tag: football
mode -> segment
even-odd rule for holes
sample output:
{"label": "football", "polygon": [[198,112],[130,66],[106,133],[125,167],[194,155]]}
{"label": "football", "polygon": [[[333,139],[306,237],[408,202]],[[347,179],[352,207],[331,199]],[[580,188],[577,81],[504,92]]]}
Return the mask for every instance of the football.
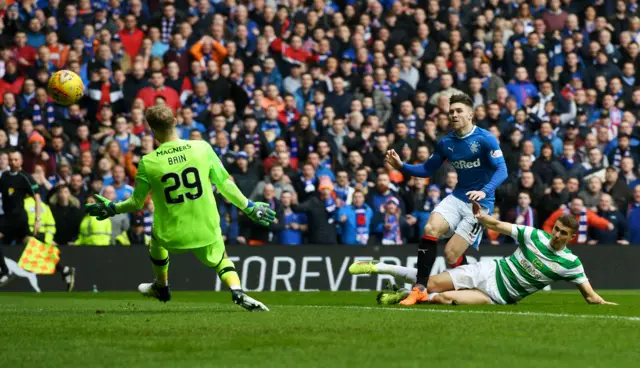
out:
{"label": "football", "polygon": [[54,73],[49,79],[47,88],[49,96],[57,103],[63,105],[70,105],[78,101],[83,96],[84,90],[84,85],[82,80],[75,72],[68,70],[61,70]]}

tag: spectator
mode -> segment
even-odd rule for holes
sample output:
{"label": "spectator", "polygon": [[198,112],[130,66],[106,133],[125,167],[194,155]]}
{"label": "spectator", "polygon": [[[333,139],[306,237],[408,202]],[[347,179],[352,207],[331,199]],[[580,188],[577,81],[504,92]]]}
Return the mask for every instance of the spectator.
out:
{"label": "spectator", "polygon": [[543,196],[540,207],[538,207],[539,217],[541,219],[545,219],[555,211],[562,206],[567,204],[570,200],[568,190],[567,192],[565,182],[562,176],[558,176],[553,179],[550,191]]}
{"label": "spectator", "polygon": [[133,187],[126,183],[126,176],[124,167],[120,165],[115,165],[113,169],[113,180],[112,185],[115,191],[116,196],[115,197],[116,202],[121,202],[129,198],[133,193]]}
{"label": "spectator", "polygon": [[[111,223],[111,235],[109,244],[115,244],[115,240],[117,236],[124,232],[128,230],[130,225],[129,214],[125,213],[121,213],[114,216],[109,219]],[[116,194],[116,190],[113,186],[109,185],[105,185],[102,191],[101,195],[112,202],[117,200]],[[105,244],[99,244],[102,245],[107,245]]]}
{"label": "spectator", "polygon": [[317,179],[314,167],[309,163],[302,166],[302,175],[293,184],[297,194],[298,198],[303,202],[313,196],[317,196],[318,187],[318,179]]}
{"label": "spectator", "polygon": [[597,244],[614,244],[629,245],[628,239],[626,241],[627,229],[627,224],[624,216],[617,208],[613,207],[613,202],[611,196],[607,194],[603,194],[600,198],[600,202],[596,213],[601,217],[609,221],[613,226],[613,230],[602,230],[595,228],[591,228],[590,231],[588,244],[594,245]]}
{"label": "spectator", "polygon": [[608,161],[610,165],[617,169],[620,169],[622,159],[626,157],[630,157],[636,162],[640,162],[640,158],[636,150],[632,150],[630,143],[630,136],[625,134],[618,134],[618,147],[614,149],[607,155]]}
{"label": "spectator", "polygon": [[351,205],[353,200],[353,194],[355,193],[355,189],[350,185],[349,180],[349,176],[346,170],[339,170],[336,175],[336,182],[334,186],[334,190],[336,194],[336,198],[346,205]]}
{"label": "spectator", "polygon": [[634,172],[634,168],[635,164],[634,160],[630,157],[626,157],[621,160],[620,170],[619,174],[626,184],[632,189],[634,188],[638,179]]}
{"label": "spectator", "polygon": [[632,244],[636,245],[640,244],[640,207],[634,207],[629,213],[628,218],[628,222],[629,232],[628,241]]}
{"label": "spectator", "polygon": [[528,78],[527,69],[523,66],[516,68],[515,80],[510,83],[506,86],[508,91],[510,95],[515,97],[517,104],[518,108],[523,107],[527,99],[537,95],[538,91],[534,84],[529,81]]}
{"label": "spectator", "polygon": [[559,173],[563,173],[567,177],[574,177],[581,181],[585,170],[579,161],[576,152],[574,145],[570,143],[565,143],[563,147],[563,155],[554,162],[555,172]]}
{"label": "spectator", "polygon": [[591,178],[596,177],[603,181],[604,181],[605,177],[606,166],[603,161],[603,157],[602,153],[600,149],[595,147],[588,150],[588,162],[584,163],[583,166],[585,169],[584,176],[584,180],[591,180]]}
{"label": "spectator", "polygon": [[363,192],[359,191],[355,191],[353,195],[353,204],[347,204],[340,209],[337,214],[340,224],[340,243],[352,245],[364,245],[368,244],[370,237],[370,230],[371,220],[373,216],[373,212],[369,206],[365,203],[365,196]]}
{"label": "spectator", "polygon": [[383,231],[386,211],[385,210],[385,206],[389,200],[392,197],[398,200],[398,206],[401,213],[405,213],[404,202],[400,202],[399,196],[394,192],[392,192],[390,188],[391,182],[388,174],[384,173],[379,175],[378,175],[375,188],[369,191],[366,197],[366,202],[373,212],[372,226],[371,224],[372,233],[379,237],[381,242],[383,235]]}
{"label": "spectator", "polygon": [[573,177],[569,177],[566,182],[567,186],[567,190],[569,194],[570,199],[572,200],[572,199],[577,197],[580,189],[580,182],[577,178]]}
{"label": "spectator", "polygon": [[[70,183],[68,186],[69,192],[70,190],[70,195],[78,200],[81,208],[84,208],[84,204],[86,203],[87,193],[87,189],[85,185],[84,180],[82,175],[78,173],[74,173],[71,177]],[[55,210],[54,213],[55,216]]]}
{"label": "spectator", "polygon": [[[77,240],[74,243],[75,246],[107,246],[111,244],[112,230],[112,221],[108,220],[102,221],[98,221],[87,213],[85,213],[84,217],[81,221]],[[93,204],[97,202],[93,196],[87,196],[87,204]]]}
{"label": "spectator", "polygon": [[[546,186],[550,186],[554,177],[565,175],[564,163],[561,158],[557,161],[553,159],[553,148],[550,143],[546,143],[542,146],[540,155],[531,166],[531,169],[534,173],[541,181]],[[530,163],[530,158],[525,156],[519,156],[525,159]],[[520,163],[520,169],[522,169],[522,163]],[[577,165],[575,171],[577,171],[578,167]],[[569,151],[568,155],[571,155]]]}
{"label": "spectator", "polygon": [[610,231],[614,229],[614,225],[606,219],[599,216],[593,212],[585,208],[582,199],[578,198],[573,198],[568,208],[561,208],[552,213],[549,218],[546,219],[543,226],[543,230],[548,233],[552,233],[552,227],[557,219],[564,214],[570,214],[574,215],[580,224],[578,232],[570,242],[570,244],[586,244],[588,240],[588,233],[589,229],[609,230]]}
{"label": "spectator", "polygon": [[165,78],[162,71],[153,71],[151,78],[151,86],[142,88],[138,93],[137,97],[142,99],[146,108],[154,105],[156,96],[159,96],[164,98],[168,106],[172,108],[175,114],[180,106],[180,100],[178,95],[174,89],[164,87]]}
{"label": "spectator", "polygon": [[383,125],[387,123],[391,117],[392,111],[390,100],[383,92],[375,88],[374,79],[372,75],[365,75],[362,80],[362,84],[357,90],[354,96],[354,98],[362,102],[365,98],[369,97],[373,99],[373,111],[379,118]]}
{"label": "spectator", "polygon": [[144,217],[142,212],[137,212],[139,213],[134,214],[132,220],[132,226],[126,231],[116,237],[115,241],[115,245],[125,246],[138,245],[142,245],[149,246],[151,241],[151,236],[145,234],[144,229]]}
{"label": "spectator", "polygon": [[264,191],[264,186],[268,184],[274,185],[275,189],[275,195],[278,199],[284,191],[296,192],[294,188],[290,183],[290,179],[284,176],[284,172],[283,167],[279,164],[275,164],[271,166],[269,171],[269,175],[263,180],[258,183],[255,187],[250,197],[252,200],[256,200]]}
{"label": "spectator", "polygon": [[550,122],[543,122],[540,127],[538,132],[531,140],[535,149],[535,153],[534,153],[536,157],[540,155],[541,149],[543,144],[548,142],[553,148],[553,156],[559,156],[563,154],[563,144],[560,138],[556,136],[553,132],[553,128]]}
{"label": "spectator", "polygon": [[247,153],[241,150],[236,156],[234,165],[232,165],[229,171],[238,187],[245,196],[249,196],[253,190],[255,183],[259,181],[260,177],[260,172],[249,167],[249,157]]}
{"label": "spectator", "polygon": [[505,217],[504,216],[504,221],[524,226],[536,227],[538,223],[537,218],[537,210],[531,207],[531,203],[532,203],[530,194],[527,192],[520,192],[518,195],[518,203],[516,207],[509,210]]}
{"label": "spectator", "polygon": [[[127,14],[124,18],[124,28],[117,33],[122,40],[124,50],[128,55],[133,56],[138,55],[142,45],[142,42],[145,36],[143,31],[138,28],[137,17],[133,14]],[[134,7],[133,3],[131,3],[130,7]]]}
{"label": "spectator", "polygon": [[624,208],[626,204],[630,202],[633,196],[633,192],[626,183],[624,179],[619,177],[619,172],[613,167],[611,166],[606,169],[604,185],[603,188],[603,192],[611,195],[614,201],[615,206],[619,208]]}
{"label": "spectator", "polygon": [[304,213],[295,213],[292,209],[294,194],[286,191],[282,193],[281,200],[282,219],[283,219],[282,225],[284,228],[279,234],[279,243],[286,245],[301,245],[303,242],[303,234],[309,231],[306,216]]}
{"label": "spectator", "polygon": [[330,181],[325,181],[319,185],[319,195],[311,197],[298,205],[296,197],[293,198],[293,204],[291,208],[293,212],[306,214],[308,221],[308,228],[309,232],[308,239],[309,243],[314,244],[337,244],[337,236],[334,221],[335,209],[335,200],[332,199],[333,186]]}
{"label": "spectator", "polygon": [[245,243],[249,245],[263,245],[273,241],[273,231],[281,231],[282,229],[283,218],[282,217],[283,213],[280,206],[280,202],[276,197],[276,189],[273,184],[269,183],[263,186],[263,190],[257,198],[258,201],[267,203],[271,209],[275,211],[279,215],[271,226],[267,228],[259,224],[254,223],[246,216],[240,214],[239,221],[239,228],[240,226],[238,241],[240,243]]}
{"label": "spectator", "polygon": [[597,206],[601,203],[602,189],[602,180],[597,177],[592,177],[588,182],[587,189],[580,192],[578,196],[580,198],[583,200],[585,206],[593,212],[597,212]]}

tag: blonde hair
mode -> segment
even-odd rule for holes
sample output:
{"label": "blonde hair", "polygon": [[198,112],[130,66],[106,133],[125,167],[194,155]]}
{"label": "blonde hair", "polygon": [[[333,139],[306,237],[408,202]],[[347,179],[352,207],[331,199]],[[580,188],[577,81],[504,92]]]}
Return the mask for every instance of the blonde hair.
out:
{"label": "blonde hair", "polygon": [[165,105],[157,105],[148,108],[145,113],[145,117],[149,125],[154,131],[161,132],[165,132],[169,131],[174,128],[176,124],[176,120],[173,113],[173,110],[169,107]]}

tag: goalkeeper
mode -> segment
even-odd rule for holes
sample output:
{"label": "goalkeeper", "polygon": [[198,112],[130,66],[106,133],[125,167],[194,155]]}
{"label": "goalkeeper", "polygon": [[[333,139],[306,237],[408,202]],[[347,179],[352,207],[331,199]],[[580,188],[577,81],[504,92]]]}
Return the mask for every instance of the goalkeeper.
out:
{"label": "goalkeeper", "polygon": [[96,194],[97,204],[86,205],[89,214],[103,220],[120,213],[134,212],[142,208],[147,194],[151,190],[155,208],[150,250],[150,256],[156,282],[139,284],[139,290],[142,294],[165,302],[171,299],[168,277],[169,253],[191,252],[205,265],[215,269],[222,281],[231,289],[233,302],[250,311],[269,311],[262,303],[246,295],[242,290],[240,280],[232,262],[227,256],[221,233],[220,221],[211,184],[215,184],[219,192],[254,221],[264,226],[269,226],[275,218],[275,213],[264,203],[249,201],[231,180],[228,173],[207,141],[180,140],[175,129],[177,122],[171,109],[165,106],[153,106],[146,111],[146,119],[160,145],[156,150],[144,156],[139,164],[133,195],[123,202],[115,204]]}

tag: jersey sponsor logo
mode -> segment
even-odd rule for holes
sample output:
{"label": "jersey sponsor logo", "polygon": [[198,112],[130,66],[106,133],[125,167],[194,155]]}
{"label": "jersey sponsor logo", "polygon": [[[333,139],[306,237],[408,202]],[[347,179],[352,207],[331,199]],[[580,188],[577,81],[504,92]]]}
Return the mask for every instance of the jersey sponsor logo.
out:
{"label": "jersey sponsor logo", "polygon": [[469,147],[472,153],[477,153],[479,149],[479,143],[476,141],[472,141]]}
{"label": "jersey sponsor logo", "polygon": [[474,161],[470,161],[460,160],[454,161],[452,162],[452,166],[457,169],[469,169],[479,167],[481,166],[481,162],[479,157]]}
{"label": "jersey sponsor logo", "polygon": [[191,149],[191,145],[190,144],[186,144],[186,145],[175,147],[165,149],[161,150],[156,150],[156,157],[160,157],[164,155],[178,153],[187,150]]}
{"label": "jersey sponsor logo", "polygon": [[[529,262],[524,259],[520,259],[519,263],[530,275],[537,279],[541,279],[542,277],[541,273],[532,266]],[[535,261],[540,262],[540,261],[536,259]]]}
{"label": "jersey sponsor logo", "polygon": [[503,152],[500,150],[494,150],[492,151],[491,152],[491,157],[496,158],[503,157]]}

